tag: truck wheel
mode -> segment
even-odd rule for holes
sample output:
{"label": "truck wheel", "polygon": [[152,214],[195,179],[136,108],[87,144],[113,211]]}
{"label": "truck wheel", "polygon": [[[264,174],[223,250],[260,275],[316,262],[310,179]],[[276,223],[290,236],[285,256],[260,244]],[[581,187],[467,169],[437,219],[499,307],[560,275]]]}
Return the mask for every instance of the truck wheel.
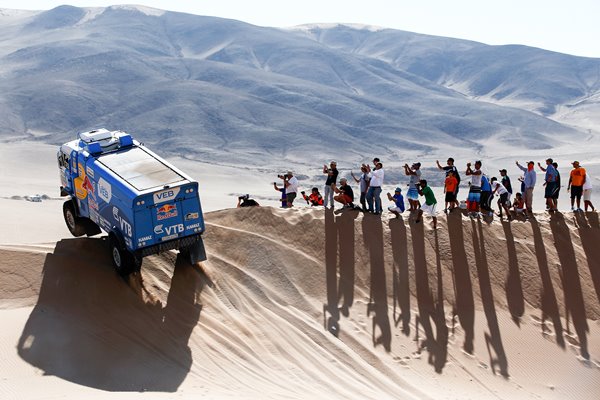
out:
{"label": "truck wheel", "polygon": [[85,227],[80,218],[77,214],[75,207],[72,201],[68,199],[63,205],[63,214],[67,227],[73,236],[78,237],[83,236],[86,232]]}
{"label": "truck wheel", "polygon": [[137,272],[140,270],[142,263],[142,258],[135,255],[126,249],[118,239],[115,234],[111,233],[109,236],[109,245],[112,263],[117,273],[122,276],[127,276],[133,272]]}

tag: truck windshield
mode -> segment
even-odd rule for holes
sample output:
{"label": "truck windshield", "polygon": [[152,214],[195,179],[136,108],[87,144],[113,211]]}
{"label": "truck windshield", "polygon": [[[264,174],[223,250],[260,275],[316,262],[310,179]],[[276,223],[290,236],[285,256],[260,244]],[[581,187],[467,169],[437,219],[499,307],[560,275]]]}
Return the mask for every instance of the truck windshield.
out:
{"label": "truck windshield", "polygon": [[136,189],[140,191],[172,184],[186,179],[171,168],[149,153],[138,147],[133,147],[125,151],[106,154],[99,157],[98,160],[116,174],[126,181]]}

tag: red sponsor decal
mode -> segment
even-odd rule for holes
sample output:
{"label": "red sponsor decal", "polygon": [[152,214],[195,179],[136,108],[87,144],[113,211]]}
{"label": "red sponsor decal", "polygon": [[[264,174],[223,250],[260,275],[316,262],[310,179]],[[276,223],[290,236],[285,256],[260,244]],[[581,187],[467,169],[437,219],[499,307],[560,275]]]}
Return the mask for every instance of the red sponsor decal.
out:
{"label": "red sponsor decal", "polygon": [[176,206],[171,204],[166,204],[162,206],[157,208],[157,220],[162,220],[174,217],[176,217],[178,214]]}

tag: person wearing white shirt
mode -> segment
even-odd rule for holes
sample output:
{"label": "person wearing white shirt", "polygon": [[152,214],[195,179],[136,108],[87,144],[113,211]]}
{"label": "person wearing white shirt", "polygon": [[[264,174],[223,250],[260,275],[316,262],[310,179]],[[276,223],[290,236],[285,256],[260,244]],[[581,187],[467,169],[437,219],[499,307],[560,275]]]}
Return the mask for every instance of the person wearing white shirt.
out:
{"label": "person wearing white shirt", "polygon": [[286,193],[287,207],[289,208],[293,207],[293,203],[297,195],[298,185],[298,179],[294,176],[292,171],[288,171],[284,178],[284,185],[286,189]]}
{"label": "person wearing white shirt", "polygon": [[588,173],[590,172],[586,173],[586,179],[582,187],[583,191],[584,208],[587,213],[588,209],[588,205],[591,209],[591,211],[595,211],[595,209],[591,201],[592,187],[592,180],[590,174]]}
{"label": "person wearing white shirt", "polygon": [[368,211],[377,215],[381,214],[382,210],[381,197],[380,199],[384,177],[384,172],[382,163],[378,162],[374,168],[376,169],[369,173],[370,181],[370,185],[368,189],[366,198],[368,206]]}
{"label": "person wearing white shirt", "polygon": [[509,197],[509,193],[502,183],[498,181],[496,177],[492,177],[491,182],[492,191],[492,195],[497,193],[499,197],[498,203],[499,212],[499,216],[502,221],[503,216],[502,211],[504,209],[507,215],[508,221],[511,221],[512,217],[509,211],[509,206],[510,202]]}

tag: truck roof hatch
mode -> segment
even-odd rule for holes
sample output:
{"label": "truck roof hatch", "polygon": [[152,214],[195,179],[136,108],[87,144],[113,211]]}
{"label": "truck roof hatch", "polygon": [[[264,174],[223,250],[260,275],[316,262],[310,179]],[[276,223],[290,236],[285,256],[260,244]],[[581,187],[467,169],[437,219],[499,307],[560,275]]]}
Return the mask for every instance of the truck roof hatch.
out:
{"label": "truck roof hatch", "polygon": [[98,154],[124,147],[133,146],[133,140],[129,134],[121,131],[109,131],[106,129],[99,129],[86,132],[79,133],[78,136],[81,141],[81,147],[87,149],[90,154]]}

